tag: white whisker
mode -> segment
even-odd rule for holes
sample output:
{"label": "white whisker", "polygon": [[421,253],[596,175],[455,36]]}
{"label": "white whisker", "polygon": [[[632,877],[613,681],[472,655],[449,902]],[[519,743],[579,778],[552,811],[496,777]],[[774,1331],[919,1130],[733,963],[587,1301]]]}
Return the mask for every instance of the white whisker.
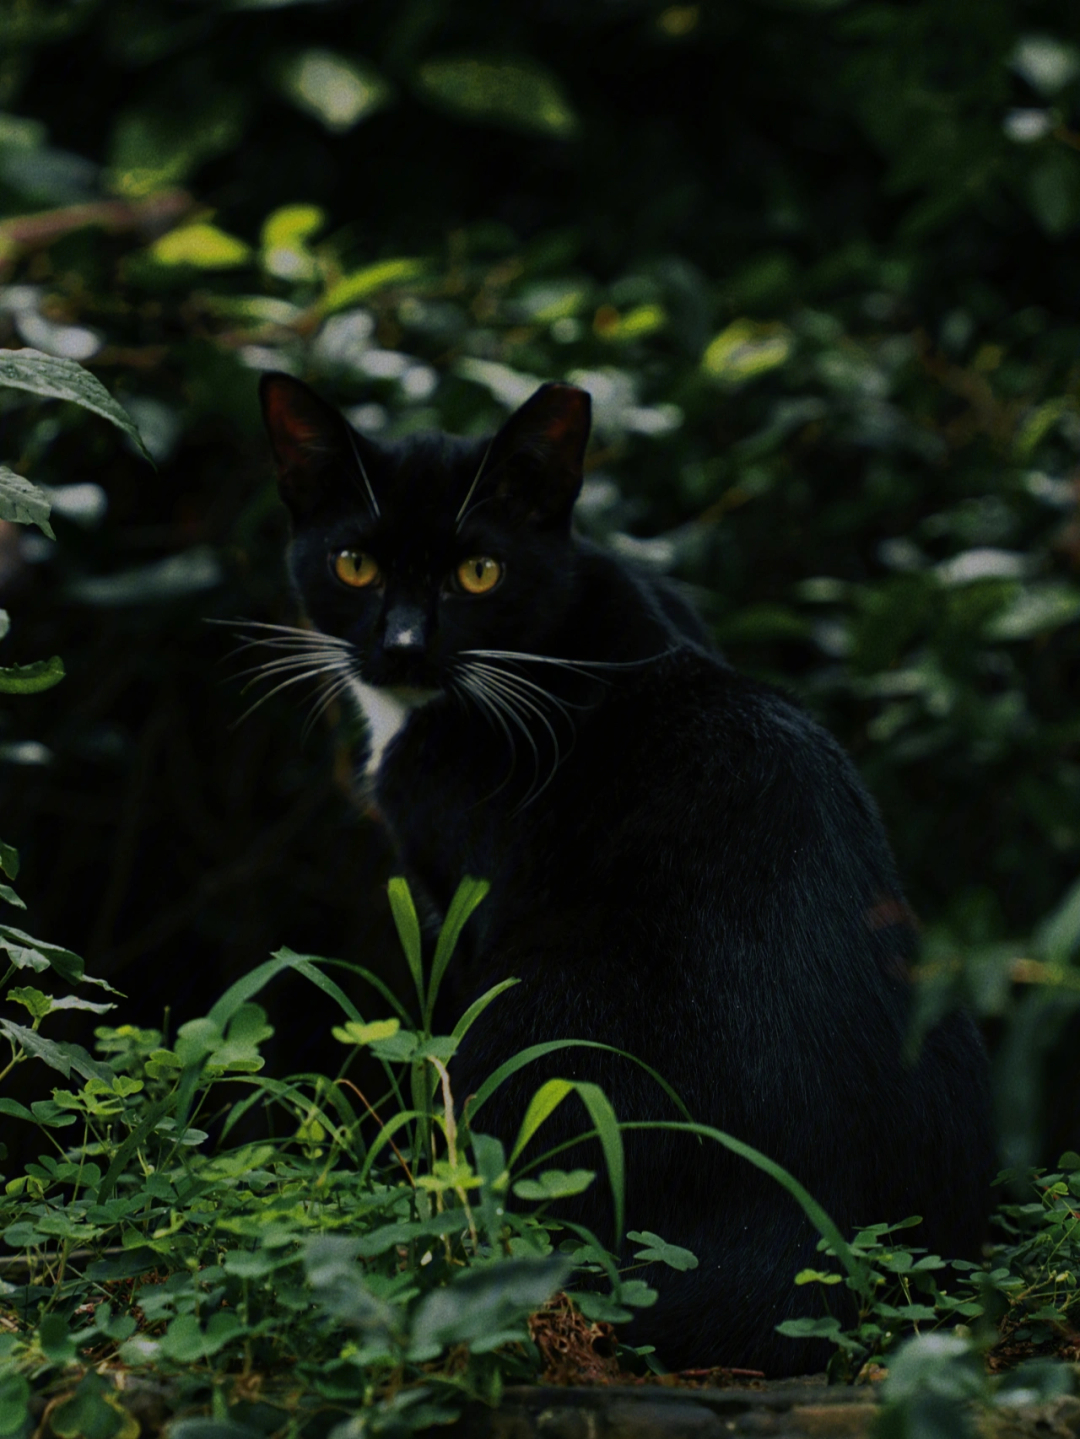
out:
{"label": "white whisker", "polygon": [[536,775],[524,801],[518,806],[519,810],[538,796],[551,783],[562,759],[562,752],[556,732],[538,704],[522,693],[514,691],[505,681],[507,677],[489,672],[485,680],[490,692],[500,696],[510,711],[517,705],[523,707],[526,712],[534,715],[545,728],[551,740],[554,752],[552,765],[546,780],[537,788],[540,776],[539,751],[529,732],[536,762]]}
{"label": "white whisker", "polygon": [[568,711],[570,709],[586,710],[593,707],[584,703],[566,700],[556,696],[542,686],[521,675],[500,668],[479,663],[474,663],[469,667],[477,672],[493,673],[519,690],[531,691],[542,699],[558,708],[569,724],[573,727],[573,721]]}
{"label": "white whisker", "polygon": [[347,431],[351,448],[366,489],[369,502],[375,519],[380,518],[381,512],[372,486],[358,449],[354,435],[351,427],[347,427]]}
{"label": "white whisker", "polygon": [[332,651],[327,653],[311,652],[302,655],[270,660],[237,672],[234,678],[242,678],[253,675],[271,675],[309,666],[313,673],[321,671],[329,672],[341,669],[346,660],[342,654]]}
{"label": "white whisker", "polygon": [[319,667],[293,676],[281,682],[261,696],[235,723],[232,727],[236,728],[245,721],[258,709],[275,695],[292,686],[305,680],[320,677],[325,671]]}
{"label": "white whisker", "polygon": [[455,527],[459,528],[487,463],[495,437],[493,436],[486,447],[479,466],[467,492],[464,500],[455,518]]}
{"label": "white whisker", "polygon": [[[640,660],[618,662],[614,661],[590,661],[572,660],[518,651],[484,649],[462,650],[462,655],[467,658],[498,659],[514,661],[540,663],[575,671],[589,671],[599,669],[622,669],[637,668],[655,661],[672,652],[670,649]],[[593,677],[600,680],[601,676],[597,675]]]}
{"label": "white whisker", "polygon": [[484,717],[498,726],[506,739],[510,758],[510,764],[505,778],[482,802],[492,799],[509,783],[516,767],[516,748],[513,737],[501,714],[491,703],[482,690],[465,675],[458,674],[461,688],[455,687],[455,693],[460,694],[464,691],[475,701]]}
{"label": "white whisker", "polygon": [[339,675],[333,682],[326,685],[324,694],[315,698],[301,732],[301,744],[305,743],[318,721],[326,712],[337,698],[347,691],[352,677],[349,671]]}

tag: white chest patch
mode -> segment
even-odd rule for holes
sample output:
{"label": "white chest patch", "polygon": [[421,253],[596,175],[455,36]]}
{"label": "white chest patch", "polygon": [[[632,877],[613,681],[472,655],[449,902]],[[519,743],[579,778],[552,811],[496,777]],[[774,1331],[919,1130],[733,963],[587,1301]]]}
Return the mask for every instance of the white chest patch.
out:
{"label": "white chest patch", "polygon": [[370,686],[355,678],[350,678],[349,691],[368,724],[369,750],[364,773],[369,778],[377,774],[387,749],[404,728],[412,712],[435,697],[440,691],[425,692],[421,691],[395,692]]}

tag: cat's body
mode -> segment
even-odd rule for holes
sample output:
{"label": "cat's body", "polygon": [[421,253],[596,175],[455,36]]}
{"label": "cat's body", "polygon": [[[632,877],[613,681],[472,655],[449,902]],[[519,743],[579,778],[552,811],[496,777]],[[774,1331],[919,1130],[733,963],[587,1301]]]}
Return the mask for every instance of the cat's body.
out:
{"label": "cat's body", "polygon": [[[271,376],[264,401],[295,529],[292,564],[297,590],[318,630],[346,642],[347,684],[363,706],[380,695],[367,782],[409,876],[437,918],[466,873],[492,881],[447,978],[446,1020],[504,977],[520,979],[475,1024],[452,1068],[459,1103],[503,1060],[542,1039],[595,1039],[633,1054],[666,1077],[697,1120],[726,1130],[780,1161],[844,1228],[923,1213],[926,1224],[911,1237],[950,1257],[973,1253],[981,1236],[990,1151],[985,1054],[968,1018],[954,1014],[930,1035],[914,1068],[903,1061],[914,935],[877,813],[836,742],[778,692],[739,675],[709,649],[698,620],[675,592],[569,534],[588,421],[580,391],[546,386],[488,446],[444,438],[384,451],[351,436],[296,382]],[[627,1133],[627,1223],[695,1251],[698,1270],[654,1275],[661,1299],[635,1323],[634,1341],[654,1343],[669,1365],[742,1364],[783,1375],[820,1361],[821,1352],[775,1335],[776,1323],[811,1308],[792,1276],[813,1260],[815,1235],[779,1185],[722,1148],[677,1134]],[[529,1094],[550,1074],[600,1082],[623,1120],[677,1119],[674,1106],[642,1068],[610,1054],[569,1048],[521,1072],[487,1103],[477,1127],[512,1140]],[[576,1203],[575,1216],[607,1235],[611,1200],[600,1182]],[[546,1146],[572,1137],[587,1120],[567,1101],[543,1129]],[[480,583],[481,563],[500,569],[490,589],[467,594],[453,576]],[[345,584],[330,561],[349,554]]]}

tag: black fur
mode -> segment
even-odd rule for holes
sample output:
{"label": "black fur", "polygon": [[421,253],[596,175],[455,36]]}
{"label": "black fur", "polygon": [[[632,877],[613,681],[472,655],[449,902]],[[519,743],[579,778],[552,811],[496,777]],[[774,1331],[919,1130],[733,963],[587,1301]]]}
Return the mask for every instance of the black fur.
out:
{"label": "black fur", "polygon": [[[839,745],[785,696],[732,670],[708,645],[698,619],[675,592],[571,534],[569,523],[587,431],[587,399],[567,386],[545,386],[490,444],[432,435],[384,446],[349,438],[343,420],[294,380],[269,376],[263,397],[295,529],[291,571],[304,609],[321,631],[350,640],[357,673],[370,684],[440,689],[442,696],[414,712],[373,777],[373,796],[411,881],[438,917],[465,873],[491,879],[491,893],[470,924],[447,991],[447,1021],[502,977],[521,979],[477,1023],[452,1068],[459,1102],[507,1057],[545,1038],[598,1039],[634,1054],[666,1076],[695,1117],[751,1143],[791,1170],[848,1233],[860,1224],[924,1215],[910,1239],[948,1257],[978,1254],[991,1156],[985,1051],[968,1017],[954,1013],[930,1035],[914,1068],[902,1060],[915,938],[877,811]],[[695,1251],[697,1271],[653,1274],[661,1299],[634,1324],[633,1340],[654,1343],[669,1366],[727,1364],[787,1375],[821,1363],[821,1348],[778,1337],[775,1324],[812,1306],[791,1280],[814,1256],[815,1234],[776,1183],[719,1147],[678,1135],[628,1134],[628,1223]],[[672,1104],[638,1066],[577,1048],[522,1072],[490,1101],[477,1127],[512,1140],[529,1094],[550,1074],[599,1081],[623,1120],[676,1118]],[[504,650],[583,663],[579,670],[514,659],[489,662],[546,689],[550,701],[525,688],[548,724],[521,706],[530,740],[508,723],[509,738],[460,683],[464,649]],[[348,545],[371,551],[386,574],[385,587],[350,591],[334,578],[327,556]],[[485,596],[457,595],[445,582],[461,559],[481,552],[506,563],[502,584]],[[388,614],[403,607],[423,620],[423,647],[404,654],[383,645]],[[602,1234],[610,1229],[610,1200],[599,1181],[574,1211]],[[568,1100],[542,1132],[550,1145],[586,1127],[583,1110]],[[482,464],[458,534],[454,524]]]}

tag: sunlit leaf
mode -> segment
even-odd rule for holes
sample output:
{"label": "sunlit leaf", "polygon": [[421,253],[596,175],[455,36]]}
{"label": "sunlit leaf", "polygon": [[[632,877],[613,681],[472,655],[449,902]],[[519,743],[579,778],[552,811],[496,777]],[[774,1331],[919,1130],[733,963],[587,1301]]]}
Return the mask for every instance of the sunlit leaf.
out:
{"label": "sunlit leaf", "polygon": [[372,66],[325,49],[310,49],[289,58],[281,72],[281,89],[297,107],[316,118],[332,133],[343,133],[387,104],[392,97],[392,87]]}
{"label": "sunlit leaf", "polygon": [[331,285],[320,304],[321,311],[326,314],[347,308],[389,286],[402,283],[419,278],[426,270],[426,263],[421,259],[402,258],[382,261],[344,276]]}
{"label": "sunlit leaf", "polygon": [[150,246],[149,253],[158,263],[166,265],[187,265],[204,269],[218,269],[233,268],[247,263],[251,255],[251,247],[242,240],[207,222],[198,222],[178,227],[162,236]]}
{"label": "sunlit leaf", "polygon": [[531,1201],[545,1202],[582,1193],[590,1186],[595,1178],[595,1171],[577,1169],[572,1171],[550,1170],[543,1171],[538,1177],[519,1180],[512,1185],[513,1193],[519,1198]]}
{"label": "sunlit leaf", "polygon": [[313,278],[317,272],[316,261],[307,248],[309,239],[325,224],[325,212],[313,205],[297,204],[283,207],[273,212],[263,224],[261,236],[262,263],[266,270],[279,278],[296,280]]}
{"label": "sunlit leaf", "polygon": [[448,109],[469,119],[561,138],[570,138],[578,129],[578,120],[557,79],[548,71],[534,62],[492,60],[475,57],[457,57],[431,60],[420,66],[417,79],[421,92]]}
{"label": "sunlit leaf", "polygon": [[36,661],[26,665],[5,667],[0,667],[0,693],[21,694],[30,694],[42,692],[51,688],[63,679],[65,673],[62,660],[56,655],[47,660]]}
{"label": "sunlit leaf", "polygon": [[748,319],[737,319],[730,324],[709,344],[702,358],[702,365],[707,375],[725,384],[734,385],[741,384],[784,364],[793,352],[793,338],[787,327],[778,322],[759,322]]}
{"label": "sunlit leaf", "polygon": [[333,1037],[344,1043],[354,1045],[367,1045],[377,1041],[389,1039],[400,1031],[400,1020],[393,1018],[391,1019],[364,1024],[350,1022],[342,1026],[334,1027],[332,1031]]}
{"label": "sunlit leaf", "polygon": [[1080,589],[1068,585],[1049,583],[1029,585],[1017,595],[1016,599],[994,615],[987,625],[985,632],[988,638],[1001,641],[1022,640],[1047,631],[1055,630],[1080,618]]}
{"label": "sunlit leaf", "polygon": [[1049,35],[1041,34],[1028,34],[1020,38],[1010,58],[1010,64],[1034,89],[1047,96],[1055,95],[1080,73],[1080,54],[1075,47]]}

